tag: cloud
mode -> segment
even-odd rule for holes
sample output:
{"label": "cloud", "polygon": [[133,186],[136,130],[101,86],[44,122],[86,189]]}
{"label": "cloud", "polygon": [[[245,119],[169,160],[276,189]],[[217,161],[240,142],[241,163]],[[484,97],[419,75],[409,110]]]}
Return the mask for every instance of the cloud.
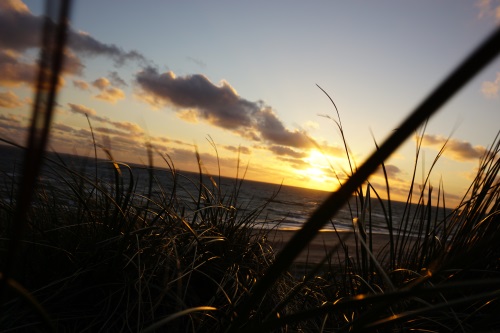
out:
{"label": "cloud", "polygon": [[10,91],[5,91],[7,92],[0,92],[0,107],[3,108],[15,108],[19,107],[23,105],[23,103],[18,97],[16,94]]}
{"label": "cloud", "polygon": [[[484,146],[474,146],[470,143],[465,141],[461,141],[454,139],[449,139],[447,143],[445,148],[444,155],[450,158],[460,161],[469,160],[473,160],[479,158],[483,155],[486,150]],[[432,147],[438,150],[446,143],[447,138],[437,135],[425,134],[423,138],[423,145],[427,146]]]}
{"label": "cloud", "polygon": [[[39,69],[38,65],[35,61],[26,59],[18,51],[6,49],[0,51],[0,73],[3,73],[0,77],[0,83],[4,86],[17,86],[24,84],[31,86],[35,86],[36,82],[36,76]],[[72,53],[66,50],[65,53],[66,56],[63,68],[63,73],[74,75],[77,74],[81,74],[84,67],[78,58]],[[59,80],[59,85],[62,86],[64,82],[61,76]]]}
{"label": "cloud", "polygon": [[82,80],[75,79],[74,81],[73,79],[73,86],[77,88],[82,90],[87,91],[90,89],[90,85],[86,82]]}
{"label": "cloud", "polygon": [[122,131],[115,129],[113,129],[105,127],[95,127],[94,130],[95,132],[106,133],[104,134],[121,135],[125,135],[128,133],[125,133]]}
{"label": "cloud", "polygon": [[180,140],[168,138],[163,136],[149,136],[150,140],[152,141],[164,143],[175,143],[175,144],[188,146],[193,148],[196,147],[192,144],[194,143],[188,143]]}
{"label": "cloud", "polygon": [[[40,47],[41,41],[41,34],[45,19],[43,16],[36,16],[31,13],[26,5],[18,0],[1,0],[0,5],[0,49],[22,53],[29,49]],[[64,69],[66,73],[80,73],[83,68],[81,61],[76,54],[83,56],[102,56],[107,57],[114,61],[115,65],[119,66],[128,61],[133,61],[138,62],[141,66],[150,63],[142,54],[137,51],[125,51],[121,48],[113,44],[108,44],[101,42],[84,32],[76,31],[70,27],[68,34],[68,44],[70,51],[66,51],[65,67]]]}
{"label": "cloud", "polygon": [[5,115],[4,114],[0,114],[0,127],[9,128],[25,128],[22,124],[23,119],[19,116],[11,114]]}
{"label": "cloud", "polygon": [[102,100],[107,101],[111,103],[115,103],[120,100],[125,98],[125,94],[121,89],[113,87],[110,87],[103,90],[98,94],[95,97]]}
{"label": "cloud", "polygon": [[43,18],[32,15],[26,5],[20,1],[10,0],[7,1],[3,0],[0,3],[0,30],[0,48],[9,50],[24,51],[27,49],[34,47],[38,47],[40,43],[40,33],[43,23]]}
{"label": "cloud", "polygon": [[258,115],[256,128],[260,133],[263,138],[270,142],[285,146],[288,146],[298,148],[309,148],[313,147],[313,144],[305,132],[295,131],[290,131],[286,129],[281,121],[273,111],[269,108],[263,108]]}
{"label": "cloud", "polygon": [[27,125],[28,121],[25,117],[19,115],[9,114],[0,114],[0,137],[10,140],[18,144],[26,144],[27,129]]}
{"label": "cloud", "polygon": [[301,158],[293,158],[281,156],[277,156],[279,160],[289,164],[293,169],[298,170],[305,170],[311,167],[311,165],[306,161],[305,161]]}
{"label": "cloud", "polygon": [[[394,181],[402,181],[402,180],[399,176],[401,175],[402,171],[399,167],[396,166],[391,164],[386,164],[385,167],[388,179],[393,182]],[[374,174],[375,175],[382,178],[385,178],[382,167],[379,167]]]}
{"label": "cloud", "polygon": [[128,86],[124,79],[122,79],[120,75],[116,71],[112,71],[108,73],[108,76],[113,85],[123,87]]}
{"label": "cloud", "polygon": [[179,112],[182,119],[188,119],[189,121],[202,120],[214,126],[236,133],[254,141],[264,141],[272,144],[294,148],[309,148],[313,146],[305,131],[288,130],[273,110],[262,102],[251,102],[239,96],[234,88],[228,82],[223,81],[218,85],[213,84],[207,77],[198,74],[178,77],[172,72],[160,73],[154,68],[148,67],[137,74],[136,81],[142,90],[142,99],[154,107],[171,106]]}
{"label": "cloud", "polygon": [[241,146],[235,147],[237,146],[224,145],[223,148],[229,151],[234,152],[238,152],[242,154],[248,155],[251,154],[251,150],[247,147]]}
{"label": "cloud", "polygon": [[52,130],[56,130],[58,131],[67,133],[68,132],[73,132],[74,130],[74,128],[64,124],[58,123],[54,123],[51,127]]}
{"label": "cloud", "polygon": [[197,65],[201,67],[202,68],[206,68],[206,64],[201,60],[193,57],[187,56],[186,59],[191,62],[192,62]]}
{"label": "cloud", "polygon": [[394,178],[401,173],[401,169],[398,167],[394,165],[388,164],[389,165],[385,165],[386,171],[389,178]]}
{"label": "cloud", "polygon": [[65,56],[63,66],[63,73],[74,75],[81,75],[83,72],[84,67],[85,67],[81,61],[74,53],[67,49],[66,49],[64,53]]}
{"label": "cloud", "polygon": [[158,73],[156,69],[149,67],[138,73],[136,79],[142,89],[156,99],[157,103],[166,105],[170,104],[182,108],[189,108],[196,109],[199,117],[216,126],[228,129],[239,128],[251,125],[251,115],[259,110],[256,105],[239,97],[236,92],[228,83],[224,81],[218,86],[214,85],[204,76],[199,74],[182,77],[176,77],[172,71],[162,74]]}
{"label": "cloud", "polygon": [[108,79],[104,77],[102,77],[97,79],[92,82],[92,86],[96,87],[97,89],[102,90],[106,88],[110,85],[110,83]]}
{"label": "cloud", "polygon": [[[21,54],[16,51],[10,50],[0,51],[0,74],[0,84],[4,86],[18,86],[24,84],[34,87],[36,84],[36,79],[39,69],[38,64],[34,61],[25,59]],[[77,74],[81,74],[84,67],[80,60],[70,52],[66,51],[66,57],[63,69],[63,73],[74,75]],[[59,79],[59,86],[64,85],[64,80],[61,76]]]}
{"label": "cloud", "polygon": [[71,113],[72,112],[83,115],[86,115],[90,117],[98,115],[97,114],[97,112],[95,110],[79,104],[68,103]]}
{"label": "cloud", "polygon": [[33,63],[27,63],[19,60],[19,54],[11,51],[0,51],[0,83],[4,86],[17,86],[24,83],[25,84],[33,85],[35,81],[35,74],[37,70],[37,65]]}
{"label": "cloud", "polygon": [[97,121],[111,125],[116,128],[125,131],[130,135],[142,135],[144,131],[140,126],[134,123],[129,122],[125,121],[120,122],[118,121],[114,121],[107,117],[99,116],[95,110],[90,108],[83,105],[78,104],[68,103],[69,109],[71,112],[83,115],[86,115],[90,118]]}
{"label": "cloud", "polygon": [[[24,51],[30,48],[39,47],[44,19],[42,16],[34,16],[22,2],[18,1],[7,1],[1,0],[3,12],[0,12],[0,45],[4,48],[20,51]],[[145,64],[149,62],[139,51],[125,51],[114,44],[108,44],[98,41],[87,33],[70,29],[68,33],[68,44],[71,49],[79,54],[89,56],[103,56],[111,58],[117,65],[122,65],[127,61],[135,61],[141,64]]]}
{"label": "cloud", "polygon": [[130,122],[120,122],[112,121],[106,118],[110,124],[114,125],[115,127],[129,132],[137,135],[140,134],[144,133],[143,132],[142,128],[138,125]]}
{"label": "cloud", "polygon": [[111,58],[115,63],[116,65],[121,66],[127,61],[134,61],[143,64],[147,64],[148,60],[143,55],[137,51],[125,51],[114,44],[108,44],[100,42],[85,32],[70,30],[68,41],[69,43],[69,47],[76,52],[82,55],[91,56],[103,56]]}
{"label": "cloud", "polygon": [[197,114],[196,110],[190,109],[183,109],[185,110],[180,110],[177,114],[178,117],[183,120],[192,123],[197,123],[198,121]]}
{"label": "cloud", "polygon": [[494,81],[487,81],[483,82],[481,87],[481,91],[484,96],[488,98],[498,98],[500,90],[500,72],[498,72]]}
{"label": "cloud", "polygon": [[275,154],[279,156],[290,156],[294,158],[304,158],[308,155],[305,153],[296,151],[288,147],[280,146],[272,146],[268,148],[268,149]]}
{"label": "cloud", "polygon": [[479,10],[478,18],[483,19],[492,17],[497,21],[495,22],[500,23],[500,0],[480,0],[476,2],[476,6]]}
{"label": "cloud", "polygon": [[20,0],[3,0],[0,4],[0,9],[7,12],[20,13],[28,13],[30,12],[27,6]]}
{"label": "cloud", "polygon": [[121,89],[111,86],[110,82],[107,78],[102,77],[93,81],[91,84],[100,91],[100,92],[94,97],[112,103],[116,103],[117,101],[125,98],[125,93]]}

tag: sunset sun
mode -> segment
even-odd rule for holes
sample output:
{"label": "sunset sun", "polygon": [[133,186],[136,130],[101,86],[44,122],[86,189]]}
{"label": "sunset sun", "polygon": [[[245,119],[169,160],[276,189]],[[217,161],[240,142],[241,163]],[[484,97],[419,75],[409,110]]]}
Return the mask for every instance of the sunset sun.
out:
{"label": "sunset sun", "polygon": [[308,181],[311,187],[322,189],[331,189],[331,185],[330,183],[332,175],[331,167],[329,161],[329,157],[316,149],[312,149],[309,153],[309,156],[304,159],[308,166],[308,167],[297,172]]}

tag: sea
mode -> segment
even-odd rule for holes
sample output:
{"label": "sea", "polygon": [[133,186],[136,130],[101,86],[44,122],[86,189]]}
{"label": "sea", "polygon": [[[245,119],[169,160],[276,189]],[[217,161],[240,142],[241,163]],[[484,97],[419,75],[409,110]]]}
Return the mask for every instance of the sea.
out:
{"label": "sea", "polygon": [[[203,182],[210,191],[218,191],[223,195],[229,195],[235,190],[235,185],[241,183],[238,197],[237,208],[240,214],[244,214],[262,205],[265,206],[256,220],[254,227],[259,228],[294,230],[299,229],[307,221],[311,214],[332,192],[247,180],[242,180],[216,175],[203,175]],[[96,172],[101,177],[113,183],[114,172],[113,165],[109,160],[94,160],[94,158],[47,152],[48,160],[63,162],[77,172],[86,174],[90,177],[95,177]],[[8,182],[19,178],[22,169],[23,150],[15,147],[0,145],[0,200],[12,200]],[[324,226],[322,230],[354,231],[353,219],[361,216],[359,201],[353,196],[349,202]],[[370,198],[370,228],[373,233],[388,234],[387,224],[389,207],[389,201]],[[128,164],[129,168],[121,166],[122,175],[124,184],[128,184],[132,176],[135,184],[135,193],[142,193],[147,194],[150,184],[150,171],[145,167],[140,165]],[[192,198],[198,195],[199,174],[186,171],[178,171],[177,184],[177,195],[180,200],[189,203],[193,202]],[[413,203],[409,206],[402,202],[391,201],[390,205],[393,227],[396,231],[401,225],[405,212],[417,218],[422,215],[421,208]],[[161,190],[168,192],[173,187],[173,180],[171,170],[165,168],[155,167],[153,172],[155,180],[152,195]],[[49,182],[54,186],[66,186],[54,178],[54,170],[49,161],[41,170],[40,182]],[[431,209],[433,219],[439,221],[452,213],[450,209]]]}

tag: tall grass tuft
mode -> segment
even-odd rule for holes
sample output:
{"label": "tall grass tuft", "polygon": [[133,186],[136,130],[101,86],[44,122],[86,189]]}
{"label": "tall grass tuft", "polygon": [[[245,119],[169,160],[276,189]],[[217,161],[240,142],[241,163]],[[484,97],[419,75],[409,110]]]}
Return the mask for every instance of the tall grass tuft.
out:
{"label": "tall grass tuft", "polygon": [[[500,325],[496,314],[499,309],[498,301],[500,282],[499,268],[500,256],[498,216],[500,212],[499,197],[500,136],[496,136],[480,161],[478,172],[468,191],[456,209],[446,208],[444,197],[444,186],[440,183],[435,194],[429,179],[433,169],[446,149],[446,145],[438,152],[417,192],[416,188],[416,174],[425,126],[417,137],[414,174],[409,189],[404,211],[397,220],[391,215],[390,181],[382,163],[386,184],[386,196],[390,200],[381,200],[382,194],[368,181],[357,189],[348,206],[353,222],[353,241],[347,241],[350,234],[337,233],[337,242],[325,249],[325,256],[322,262],[311,266],[305,276],[299,276],[299,282],[265,318],[243,323],[240,329],[249,332],[259,330],[272,331],[286,327],[307,327],[308,331],[342,332],[346,331],[363,332],[369,330],[384,331],[404,331],[408,330],[440,332],[491,330]],[[385,216],[387,241],[379,252],[373,251],[374,228],[371,215],[374,204],[380,206]],[[287,302],[302,300],[304,307],[299,311],[283,310]],[[340,119],[335,122],[345,139]]]}
{"label": "tall grass tuft", "polygon": [[293,261],[329,220],[349,199],[377,167],[396,150],[399,145],[433,114],[469,80],[500,52],[500,27],[440,84],[409,116],[398,128],[352,175],[338,190],[330,195],[325,201],[311,216],[307,222],[294,236],[278,255],[276,261],[270,268],[262,279],[257,284],[248,300],[238,308],[239,318],[231,330],[236,330],[247,321],[255,303],[265,295],[270,286],[274,284],[281,274],[289,268]]}
{"label": "tall grass tuft", "polygon": [[[236,179],[233,188],[223,191],[213,177],[189,179],[194,185],[184,189],[180,178],[186,177],[171,164],[168,169],[154,169],[149,166],[151,180],[145,181],[152,186],[140,191],[141,184],[134,167],[112,160],[97,160],[97,168],[92,165],[93,159],[81,159],[73,166],[65,156],[56,154],[56,158],[45,158],[43,180],[36,189],[31,207],[27,213],[27,227],[24,234],[16,275],[23,286],[35,296],[57,326],[64,330],[82,330],[135,331],[163,323],[182,331],[186,329],[197,331],[222,330],[223,324],[230,321],[236,304],[244,297],[274,259],[274,253],[266,240],[265,231],[253,225],[267,203],[259,204],[242,214],[237,198],[242,179]],[[11,295],[4,303],[0,324],[3,329],[16,329],[38,324],[37,314],[32,311],[19,299]],[[5,250],[16,201],[1,200],[0,213],[2,217],[1,248]],[[4,190],[10,192],[19,190],[16,178],[5,179]],[[165,184],[158,181],[158,173],[168,174],[172,180]],[[268,307],[278,301],[277,294],[269,296]]]}

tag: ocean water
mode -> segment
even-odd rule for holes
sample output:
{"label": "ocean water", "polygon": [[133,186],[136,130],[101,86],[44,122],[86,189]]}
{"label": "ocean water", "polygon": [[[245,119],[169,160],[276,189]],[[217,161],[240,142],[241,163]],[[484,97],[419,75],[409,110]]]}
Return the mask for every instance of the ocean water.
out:
{"label": "ocean water", "polygon": [[[242,213],[248,212],[260,205],[267,204],[256,221],[256,227],[287,229],[298,229],[305,223],[310,215],[325,199],[331,193],[322,191],[289,186],[284,186],[248,180],[243,180],[239,193],[236,208]],[[50,153],[46,156],[54,160],[62,161],[78,172],[87,174],[90,179],[97,173],[104,182],[114,183],[114,173],[111,162],[98,159],[97,168],[94,159],[62,154],[57,155]],[[11,200],[8,183],[18,177],[21,170],[22,152],[18,149],[0,145],[0,200]],[[178,171],[176,196],[185,203],[188,210],[193,208],[193,198],[198,195],[199,174],[195,173]],[[330,230],[353,231],[353,218],[359,218],[362,213],[358,208],[357,199],[353,197],[331,220],[323,229]],[[365,221],[366,228],[371,228],[372,232],[384,234],[388,233],[387,224],[387,218],[389,202],[372,198],[371,203],[370,219]],[[142,166],[131,165],[131,171],[127,168],[121,167],[123,182],[126,187],[133,178],[135,188],[134,193],[147,194],[150,186],[150,172]],[[409,206],[402,202],[392,201],[391,206],[393,226],[396,230],[404,220],[403,214],[409,210],[410,222],[422,216],[422,211],[418,206],[413,204]],[[153,173],[155,178],[153,183],[152,196],[160,195],[161,190],[169,194],[172,189],[173,183],[172,175],[169,169],[156,168]],[[211,175],[217,185],[215,187],[209,177],[203,176],[203,182],[209,191],[217,191],[223,195],[230,195],[235,189],[236,179]],[[65,186],[54,177],[57,173],[50,162],[43,168],[40,180],[53,186]],[[438,222],[451,213],[450,209],[434,209],[430,210],[434,219]]]}

